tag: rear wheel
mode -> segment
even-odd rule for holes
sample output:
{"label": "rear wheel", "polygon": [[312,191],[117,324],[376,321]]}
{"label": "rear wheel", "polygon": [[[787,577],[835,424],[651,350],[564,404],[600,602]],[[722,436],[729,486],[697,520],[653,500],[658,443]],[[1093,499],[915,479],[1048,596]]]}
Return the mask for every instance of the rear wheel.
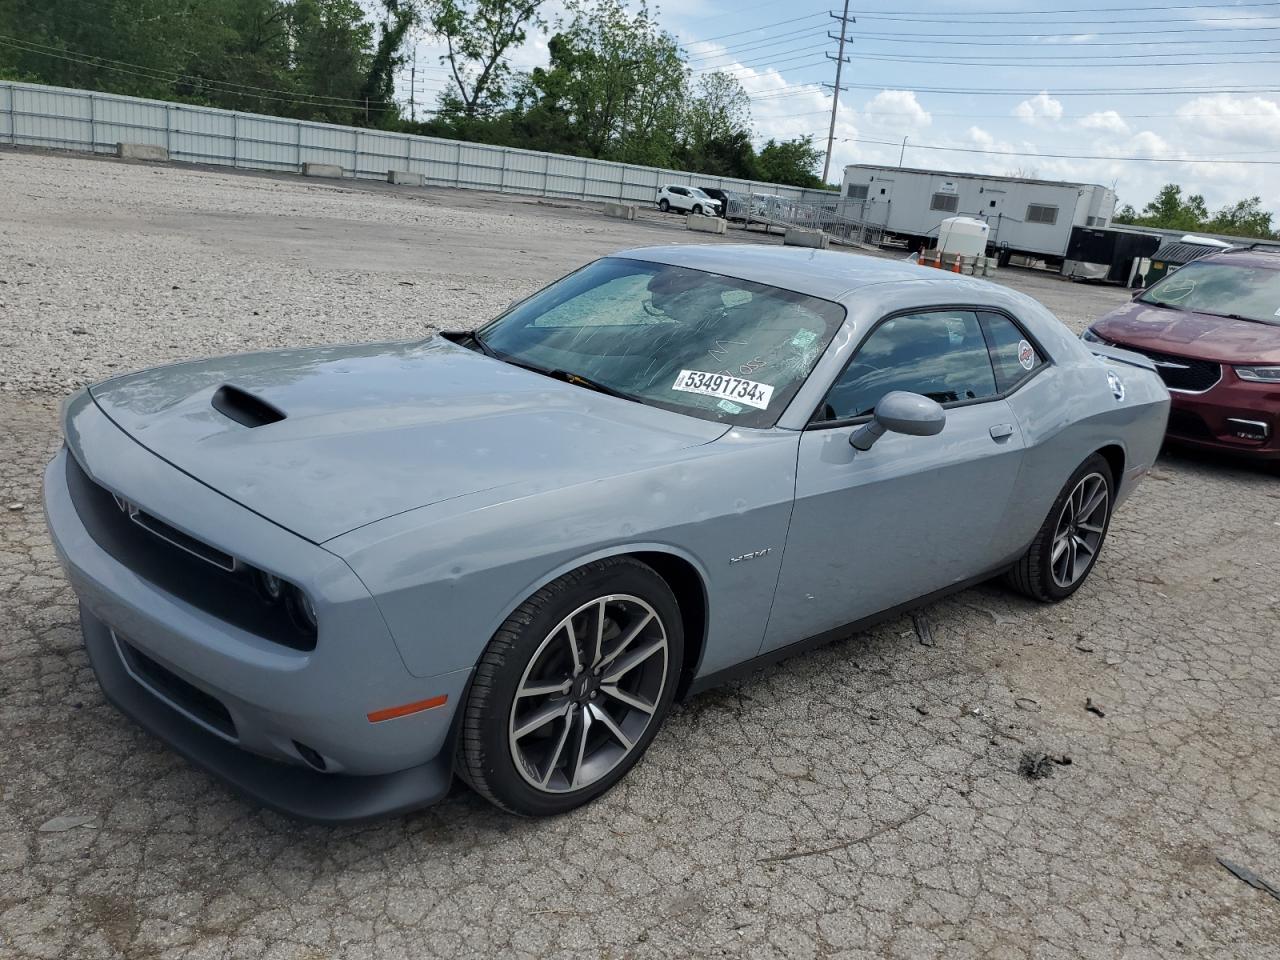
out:
{"label": "rear wheel", "polygon": [[1042,602],[1058,602],[1072,595],[1089,576],[1100,552],[1108,530],[1114,495],[1114,482],[1108,462],[1099,454],[1094,454],[1078,467],[1058,496],[1030,548],[1008,574],[1008,582],[1019,591]]}
{"label": "rear wheel", "polygon": [[591,564],[560,578],[537,592],[515,611],[493,637],[480,660],[465,709],[458,755],[460,773],[479,793],[505,810],[524,815],[554,815],[573,809],[604,793],[626,774],[646,750],[670,708],[683,655],[683,636],[677,603],[668,585],[651,568],[630,558],[615,558]]}
{"label": "rear wheel", "polygon": [[659,210],[664,213],[668,212],[670,208],[670,202],[665,198],[659,199],[658,206]]}

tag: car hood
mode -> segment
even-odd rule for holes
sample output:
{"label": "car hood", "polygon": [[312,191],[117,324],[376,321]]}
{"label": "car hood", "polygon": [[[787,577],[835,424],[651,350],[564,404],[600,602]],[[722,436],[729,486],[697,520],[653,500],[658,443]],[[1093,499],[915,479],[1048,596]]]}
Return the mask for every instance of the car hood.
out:
{"label": "car hood", "polygon": [[1135,301],[1108,314],[1091,326],[1098,335],[1119,345],[1205,359],[1230,364],[1280,364],[1280,326],[1157,307]]}
{"label": "car hood", "polygon": [[523,490],[552,488],[631,471],[722,436],[725,426],[605,395],[497,361],[437,337],[421,342],[311,348],[234,356],[168,366],[115,378],[91,387],[92,397],[107,416],[145,448],[239,503],[317,544],[392,514],[519,482]]}

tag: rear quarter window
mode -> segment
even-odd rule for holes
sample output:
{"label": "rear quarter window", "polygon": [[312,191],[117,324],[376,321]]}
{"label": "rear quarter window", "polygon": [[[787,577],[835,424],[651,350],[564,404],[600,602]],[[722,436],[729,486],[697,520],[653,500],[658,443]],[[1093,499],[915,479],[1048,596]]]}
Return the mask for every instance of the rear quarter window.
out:
{"label": "rear quarter window", "polygon": [[1014,389],[1044,364],[1046,360],[1035,345],[1020,327],[1007,317],[999,314],[982,313],[979,318],[988,343],[999,393],[1006,393]]}

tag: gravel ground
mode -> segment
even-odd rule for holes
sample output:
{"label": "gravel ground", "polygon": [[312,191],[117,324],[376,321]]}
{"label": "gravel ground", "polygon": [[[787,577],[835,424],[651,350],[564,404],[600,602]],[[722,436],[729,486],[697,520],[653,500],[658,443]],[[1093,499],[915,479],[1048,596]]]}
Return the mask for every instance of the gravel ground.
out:
{"label": "gravel ground", "polygon": [[[1280,901],[1234,878],[1216,860],[1225,857],[1280,885],[1280,583],[1280,480],[1248,465],[1169,455],[1118,515],[1094,577],[1068,604],[1044,608],[987,585],[727,687],[678,707],[641,765],[603,800],[559,820],[530,822],[503,816],[460,788],[440,807],[383,824],[335,829],[301,826],[241,802],[106,706],[81,651],[72,599],[43,530],[38,491],[40,469],[56,447],[55,407],[67,390],[112,372],[207,354],[281,345],[401,337],[480,318],[593,256],[630,245],[697,239],[654,212],[633,223],[605,220],[589,208],[485,195],[303,180],[0,151],[0,810],[0,957],[270,957],[579,956],[1273,958],[1280,954]],[[998,279],[1037,296],[1075,328],[1124,299],[1124,292],[1007,270]],[[1026,763],[1028,752],[1072,762]]]}

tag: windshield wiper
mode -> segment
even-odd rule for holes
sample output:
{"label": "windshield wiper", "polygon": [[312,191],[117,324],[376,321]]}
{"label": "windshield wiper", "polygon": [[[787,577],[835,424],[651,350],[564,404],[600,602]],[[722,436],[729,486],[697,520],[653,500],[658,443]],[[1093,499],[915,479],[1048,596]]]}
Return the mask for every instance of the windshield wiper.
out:
{"label": "windshield wiper", "polygon": [[470,335],[472,339],[485,355],[506,363],[571,384],[581,386],[611,396],[637,402],[642,402],[632,395],[585,376],[562,369],[550,369],[520,360],[499,352],[487,344],[474,330]]}

